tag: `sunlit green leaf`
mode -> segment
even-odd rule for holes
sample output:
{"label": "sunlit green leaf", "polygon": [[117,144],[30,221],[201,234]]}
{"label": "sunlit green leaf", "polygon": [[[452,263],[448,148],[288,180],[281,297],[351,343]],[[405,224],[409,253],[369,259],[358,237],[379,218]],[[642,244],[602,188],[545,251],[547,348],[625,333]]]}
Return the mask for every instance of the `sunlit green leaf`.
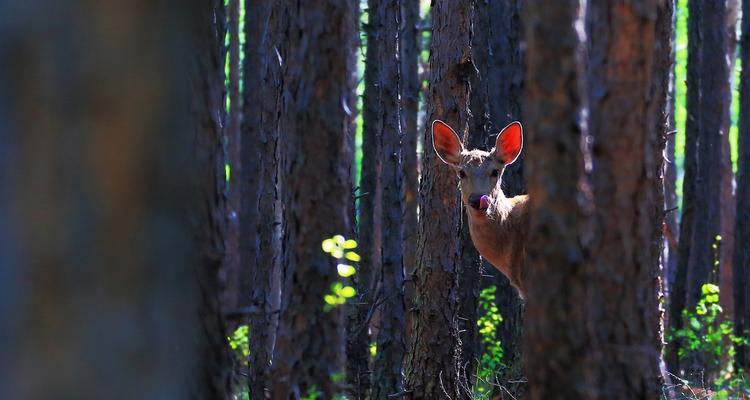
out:
{"label": "sunlit green leaf", "polygon": [[348,277],[353,275],[356,273],[356,269],[352,266],[347,264],[338,264],[337,267],[338,274],[343,277]]}
{"label": "sunlit green leaf", "polygon": [[347,286],[342,289],[341,290],[340,294],[345,298],[350,298],[356,295],[356,291],[353,287],[349,286]]}
{"label": "sunlit green leaf", "polygon": [[332,238],[336,244],[340,244],[339,245],[345,242],[345,238],[341,235],[336,235],[332,237]]}
{"label": "sunlit green leaf", "polygon": [[333,240],[331,239],[325,239],[322,243],[322,249],[327,253],[331,253],[329,252],[333,251],[336,246]]}
{"label": "sunlit green leaf", "polygon": [[356,252],[350,251],[345,253],[345,255],[348,260],[355,262],[359,262],[361,259],[361,258]]}
{"label": "sunlit green leaf", "polygon": [[342,245],[343,248],[346,249],[352,249],[357,247],[357,243],[355,240],[349,239],[350,240],[346,240]]}

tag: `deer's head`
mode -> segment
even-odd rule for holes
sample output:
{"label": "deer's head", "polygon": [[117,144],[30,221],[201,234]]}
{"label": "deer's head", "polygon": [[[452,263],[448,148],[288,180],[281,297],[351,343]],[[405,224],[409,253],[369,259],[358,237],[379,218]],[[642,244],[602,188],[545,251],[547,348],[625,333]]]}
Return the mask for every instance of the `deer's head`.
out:
{"label": "deer's head", "polygon": [[495,147],[488,152],[476,149],[472,150],[465,150],[459,137],[451,127],[442,121],[436,120],[432,123],[433,147],[441,160],[455,169],[459,177],[459,186],[463,203],[475,212],[483,212],[488,208],[490,199],[502,195],[500,187],[500,179],[505,167],[517,159],[522,149],[523,143],[522,127],[520,122],[513,122],[503,128],[497,136]]}

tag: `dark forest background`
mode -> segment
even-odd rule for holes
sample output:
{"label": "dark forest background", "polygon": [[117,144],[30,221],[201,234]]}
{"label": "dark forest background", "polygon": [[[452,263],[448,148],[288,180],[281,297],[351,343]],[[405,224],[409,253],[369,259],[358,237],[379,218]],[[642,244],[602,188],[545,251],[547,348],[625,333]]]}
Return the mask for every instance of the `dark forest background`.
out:
{"label": "dark forest background", "polygon": [[[104,3],[0,0],[0,365],[0,398],[15,399],[266,399],[750,399],[750,359],[750,79],[743,68],[750,43],[750,0],[557,0],[315,0],[108,1]],[[455,173],[432,152],[430,124],[437,118],[451,124],[467,147],[490,150],[500,129],[516,119],[525,125],[522,158],[505,170],[501,186],[507,196],[529,194],[531,215],[527,247],[528,293],[523,301],[505,277],[481,259],[470,238]]]}

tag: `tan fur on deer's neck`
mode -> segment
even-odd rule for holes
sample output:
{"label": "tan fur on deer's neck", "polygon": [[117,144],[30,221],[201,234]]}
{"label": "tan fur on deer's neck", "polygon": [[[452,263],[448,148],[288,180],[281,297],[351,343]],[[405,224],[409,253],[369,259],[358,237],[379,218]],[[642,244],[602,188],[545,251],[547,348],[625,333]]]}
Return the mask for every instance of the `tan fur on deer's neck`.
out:
{"label": "tan fur on deer's neck", "polygon": [[479,210],[469,206],[466,207],[469,221],[470,233],[472,240],[480,255],[508,278],[510,282],[518,291],[521,297],[525,299],[525,246],[528,229],[528,196],[524,195],[507,198],[502,192],[499,183],[490,194],[490,207],[486,210]]}

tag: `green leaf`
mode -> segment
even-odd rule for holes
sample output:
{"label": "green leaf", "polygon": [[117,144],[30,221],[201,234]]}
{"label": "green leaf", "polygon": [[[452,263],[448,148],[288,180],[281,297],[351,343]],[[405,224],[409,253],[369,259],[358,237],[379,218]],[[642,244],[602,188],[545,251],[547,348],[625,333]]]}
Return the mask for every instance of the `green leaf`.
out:
{"label": "green leaf", "polygon": [[336,246],[333,240],[331,239],[325,239],[322,243],[322,247],[323,251],[327,253],[331,253],[335,248]]}
{"label": "green leaf", "polygon": [[356,273],[356,269],[352,266],[347,264],[338,264],[337,267],[338,274],[343,277],[348,277],[353,275]]}
{"label": "green leaf", "polygon": [[331,256],[337,259],[341,259],[344,255],[344,252],[338,247],[336,247],[330,252]]}
{"label": "green leaf", "polygon": [[350,251],[345,253],[345,255],[348,260],[355,262],[359,262],[361,259],[361,258],[356,252]]}
{"label": "green leaf", "polygon": [[324,300],[327,304],[332,305],[336,305],[337,303],[337,297],[329,294],[328,294],[324,296]]}
{"label": "green leaf", "polygon": [[340,245],[344,243],[346,239],[341,235],[336,235],[332,237],[333,241],[338,245]]}
{"label": "green leaf", "polygon": [[347,286],[342,289],[341,290],[340,294],[345,298],[350,298],[355,296],[356,295],[356,291],[353,287],[349,286]]}
{"label": "green leaf", "polygon": [[341,246],[342,248],[347,249],[352,249],[357,247],[357,243],[355,240],[349,239],[350,240],[346,240]]}

